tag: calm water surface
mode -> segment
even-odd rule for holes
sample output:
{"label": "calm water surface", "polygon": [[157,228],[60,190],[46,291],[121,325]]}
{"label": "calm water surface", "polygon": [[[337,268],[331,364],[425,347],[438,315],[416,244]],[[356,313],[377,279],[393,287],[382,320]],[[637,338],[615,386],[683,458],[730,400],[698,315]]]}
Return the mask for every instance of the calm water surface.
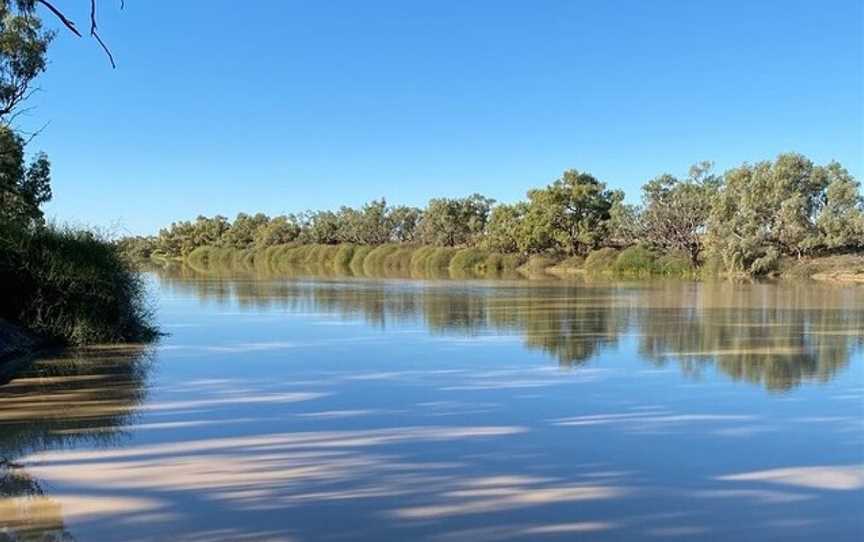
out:
{"label": "calm water surface", "polygon": [[224,279],[162,274],[151,276],[161,324],[171,335],[152,348],[97,348],[45,357],[0,389],[0,540],[144,541],[491,540],[861,540],[864,527],[864,288],[782,284],[478,282],[336,279]]}

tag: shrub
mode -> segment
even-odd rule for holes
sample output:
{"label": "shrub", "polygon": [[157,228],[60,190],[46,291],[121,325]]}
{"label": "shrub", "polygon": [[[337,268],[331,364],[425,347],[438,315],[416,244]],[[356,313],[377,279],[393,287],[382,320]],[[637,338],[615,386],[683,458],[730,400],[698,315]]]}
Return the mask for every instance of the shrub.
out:
{"label": "shrub", "polygon": [[556,263],[554,259],[548,256],[542,255],[532,255],[527,260],[519,269],[523,273],[530,275],[536,275],[545,273],[546,269],[552,266]]}
{"label": "shrub", "polygon": [[612,265],[612,269],[615,273],[624,275],[641,276],[655,274],[658,272],[657,257],[656,253],[640,245],[636,245],[627,248],[618,254]]}
{"label": "shrub", "polygon": [[151,313],[146,302],[144,285],[140,276],[120,254],[116,246],[87,231],[50,226],[31,231],[0,231],[0,311],[0,317],[22,325],[51,340],[76,345],[101,342],[144,341],[154,339],[158,333],[151,321]]}
{"label": "shrub", "polygon": [[366,257],[363,263],[363,270],[366,275],[374,276],[375,275],[384,269],[385,258],[399,249],[399,246],[394,244],[386,244],[375,247]]}
{"label": "shrub", "polygon": [[448,269],[450,261],[456,252],[456,249],[447,247],[435,247],[427,257],[425,271],[431,274],[435,274],[440,271]]}
{"label": "shrub", "polygon": [[372,251],[374,247],[367,245],[356,246],[349,266],[352,273],[358,276],[364,275],[364,264],[367,257]]}
{"label": "shrub", "polygon": [[396,250],[388,254],[384,259],[384,268],[388,270],[410,272],[412,257],[415,249],[411,247],[401,247]]}
{"label": "shrub", "polygon": [[591,252],[585,260],[584,267],[587,273],[603,273],[611,271],[618,255],[618,251],[612,248],[606,247]]}
{"label": "shrub", "polygon": [[657,259],[657,264],[658,272],[666,276],[681,277],[691,277],[696,275],[697,271],[692,265],[690,257],[686,253],[678,252],[674,252],[662,256]]}
{"label": "shrub", "polygon": [[424,245],[413,251],[410,263],[410,269],[412,276],[419,276],[421,277],[425,275],[431,254],[435,251],[436,247],[427,245]]}
{"label": "shrub", "polygon": [[467,248],[456,251],[450,260],[448,267],[451,274],[458,276],[469,274],[482,274],[485,270],[485,262],[489,254],[482,250],[475,248]]}
{"label": "shrub", "polygon": [[352,244],[340,244],[333,260],[333,267],[337,270],[346,270],[350,268],[351,261],[355,252],[356,246]]}

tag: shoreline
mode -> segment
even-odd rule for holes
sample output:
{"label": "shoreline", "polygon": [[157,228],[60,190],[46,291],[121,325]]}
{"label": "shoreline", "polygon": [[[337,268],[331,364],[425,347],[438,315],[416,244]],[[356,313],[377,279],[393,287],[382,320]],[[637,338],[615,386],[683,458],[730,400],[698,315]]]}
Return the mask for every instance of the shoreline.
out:
{"label": "shoreline", "polygon": [[27,330],[17,325],[4,320],[0,319],[0,385],[7,383],[18,371],[22,367],[28,363],[41,352],[51,346],[50,342]]}
{"label": "shoreline", "polygon": [[[864,254],[860,253],[781,260],[777,269],[762,276],[756,276],[718,271],[717,266],[709,263],[697,268],[688,265],[666,266],[663,255],[653,254],[648,261],[624,267],[618,265],[622,251],[606,254],[601,254],[602,258],[580,257],[557,259],[546,256],[524,256],[485,252],[474,249],[441,249],[445,257],[437,261],[428,262],[428,246],[407,246],[389,251],[380,258],[365,258],[369,251],[354,250],[358,253],[365,252],[359,261],[342,262],[333,256],[342,245],[303,245],[285,247],[282,254],[268,250],[237,250],[208,248],[214,257],[200,257],[201,253],[194,252],[186,258],[155,255],[138,262],[163,267],[182,266],[201,274],[248,273],[288,277],[307,272],[326,275],[377,278],[444,279],[494,279],[498,278],[561,279],[592,278],[614,280],[651,280],[662,279],[699,280],[747,280],[792,281],[810,280],[819,282],[849,285],[864,285]],[[299,252],[299,257],[279,257],[286,253]],[[464,251],[470,258],[457,258]]]}

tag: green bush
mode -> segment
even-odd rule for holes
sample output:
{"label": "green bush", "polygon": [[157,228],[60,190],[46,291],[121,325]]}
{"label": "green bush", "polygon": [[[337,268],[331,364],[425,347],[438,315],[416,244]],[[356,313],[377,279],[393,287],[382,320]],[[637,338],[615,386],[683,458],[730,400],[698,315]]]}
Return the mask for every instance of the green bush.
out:
{"label": "green bush", "polygon": [[151,322],[152,315],[145,298],[145,290],[141,277],[121,255],[117,247],[87,231],[49,226],[32,231],[19,231],[2,227],[0,233],[0,317],[19,324],[53,341],[77,345],[81,344],[152,340],[158,332]]}
{"label": "green bush", "polygon": [[658,272],[664,275],[674,277],[692,277],[698,274],[698,270],[693,267],[689,255],[682,253],[671,253],[658,257],[657,262]]}
{"label": "green bush", "polygon": [[333,260],[333,267],[337,270],[348,270],[356,248],[356,246],[352,244],[343,244],[339,245]]}
{"label": "green bush", "polygon": [[413,251],[410,263],[411,276],[421,277],[425,276],[431,254],[435,251],[436,247],[427,245],[424,245]]}
{"label": "green bush", "polygon": [[426,259],[426,263],[425,272],[434,275],[443,270],[448,270],[450,262],[456,251],[456,249],[448,247],[435,247],[429,254]]}
{"label": "green bush", "polygon": [[313,263],[320,265],[326,268],[332,268],[337,254],[339,250],[339,245],[322,245],[318,247]]}
{"label": "green bush", "polygon": [[366,257],[363,263],[364,274],[368,276],[374,276],[384,270],[386,257],[395,252],[399,249],[399,245],[389,244],[376,246]]}
{"label": "green bush", "polygon": [[519,269],[523,273],[530,275],[537,275],[545,273],[547,268],[554,266],[556,262],[552,257],[541,255],[532,255],[527,260]]}
{"label": "green bush", "polygon": [[650,250],[640,245],[635,245],[625,249],[617,255],[612,265],[612,269],[616,274],[634,276],[643,276],[655,274],[659,273],[659,267],[657,263],[657,254]]}
{"label": "green bush", "polygon": [[606,247],[591,252],[585,260],[584,267],[587,273],[604,273],[611,272],[618,255],[618,251],[612,248]]}
{"label": "green bush", "polygon": [[352,273],[357,276],[364,276],[364,264],[367,257],[372,251],[374,247],[367,245],[360,245],[355,248],[349,267]]}
{"label": "green bush", "polygon": [[486,267],[485,263],[488,257],[488,253],[478,248],[465,248],[455,252],[450,261],[448,267],[450,273],[455,276],[459,276],[480,274],[484,273]]}
{"label": "green bush", "polygon": [[408,246],[403,246],[388,254],[384,259],[384,268],[387,270],[401,272],[409,272],[411,267],[411,262],[415,248]]}

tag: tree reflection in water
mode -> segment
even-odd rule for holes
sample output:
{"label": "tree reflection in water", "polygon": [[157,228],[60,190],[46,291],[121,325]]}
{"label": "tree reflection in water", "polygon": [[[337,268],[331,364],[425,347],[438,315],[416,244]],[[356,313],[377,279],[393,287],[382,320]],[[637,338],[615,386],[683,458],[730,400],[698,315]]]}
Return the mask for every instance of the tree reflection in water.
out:
{"label": "tree reflection in water", "polygon": [[402,322],[422,323],[430,333],[470,337],[488,334],[517,333],[527,348],[544,351],[565,367],[581,366],[593,358],[601,348],[615,345],[625,335],[637,335],[641,357],[660,368],[675,362],[683,373],[695,376],[710,366],[734,379],[759,384],[770,390],[788,390],[807,380],[827,381],[848,363],[854,349],[864,346],[864,290],[858,287],[844,287],[807,283],[662,282],[622,283],[579,281],[532,282],[528,281],[448,281],[416,282],[297,277],[290,280],[266,275],[240,278],[212,273],[204,276],[187,268],[159,272],[162,286],[193,294],[203,301],[261,310],[276,307],[292,311],[332,313],[346,319],[361,318],[369,324],[383,327]]}
{"label": "tree reflection in water", "polygon": [[[724,403],[714,409],[673,401],[561,400],[574,388],[592,395],[590,379],[604,367],[585,367],[607,351],[633,353],[642,363],[695,378],[709,370],[777,392],[836,377],[864,344],[864,294],[861,289],[792,284],[428,281],[202,276],[181,271],[160,274],[159,283],[173,297],[228,310],[224,330],[234,325],[230,315],[240,311],[330,315],[338,322],[363,322],[382,329],[405,326],[462,344],[507,336],[573,370],[564,379],[555,368],[516,365],[382,368],[357,366],[271,381],[270,357],[261,362],[268,374],[246,377],[243,362],[256,363],[259,343],[214,345],[211,329],[204,327],[205,363],[239,362],[217,380],[187,381],[183,368],[148,397],[151,351],[137,347],[88,349],[42,359],[0,390],[0,504],[0,540],[68,540],[70,527],[91,534],[125,527],[153,539],[148,528],[171,534],[181,525],[192,533],[185,540],[299,539],[290,536],[328,531],[317,515],[340,513],[340,536],[373,539],[382,534],[427,534],[440,530],[440,539],[527,540],[558,536],[681,535],[710,538],[719,525],[702,516],[705,501],[722,517],[724,501],[747,502],[749,526],[787,521],[787,512],[775,503],[813,502],[864,487],[861,470],[835,459],[814,465],[790,456],[789,463],[744,461],[712,464],[704,449],[728,443],[739,435],[780,434],[792,425],[825,426],[825,435],[849,439],[849,416],[817,410],[811,419],[782,420]],[[662,454],[695,453],[699,460],[686,468],[687,483],[625,451],[637,447]],[[564,380],[575,386],[586,385],[561,391],[549,409],[523,410],[522,391],[543,395],[544,385]],[[690,517],[650,514],[658,498]],[[837,519],[829,510],[810,508],[816,520]],[[166,361],[184,361],[183,351],[165,349]],[[259,324],[239,320],[243,340]],[[58,484],[47,496],[34,476]],[[641,371],[634,371],[634,387],[643,385]],[[852,500],[842,495],[840,514]],[[394,399],[373,397],[394,390]],[[773,451],[766,436],[760,450]],[[262,333],[280,333],[278,325]]]}

